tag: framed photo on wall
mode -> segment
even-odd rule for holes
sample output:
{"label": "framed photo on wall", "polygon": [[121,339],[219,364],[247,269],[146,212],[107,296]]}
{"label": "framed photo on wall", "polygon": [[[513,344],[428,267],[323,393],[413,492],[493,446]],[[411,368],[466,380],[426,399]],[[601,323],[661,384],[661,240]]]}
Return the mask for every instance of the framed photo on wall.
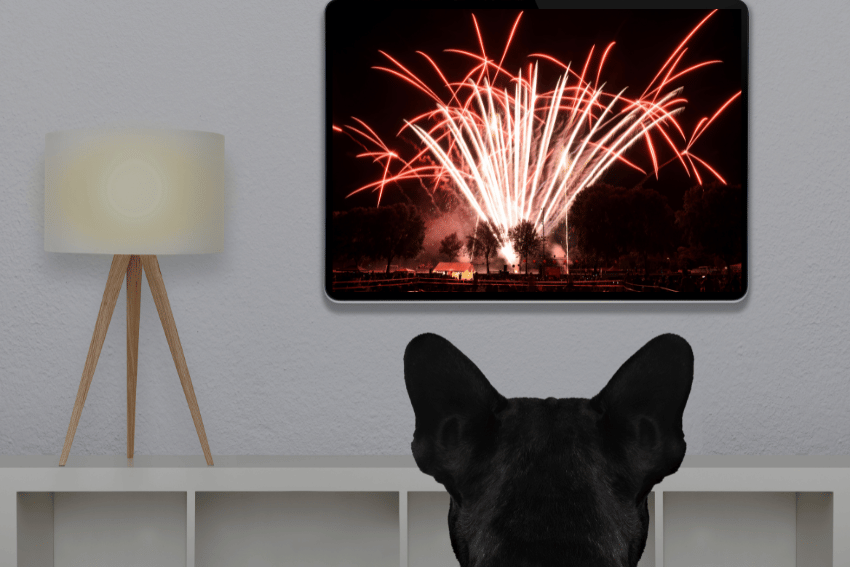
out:
{"label": "framed photo on wall", "polygon": [[743,2],[592,2],[557,0],[546,2],[377,2],[334,0],[326,8],[326,187],[325,292],[335,301],[738,301],[746,295],[748,284],[747,194],[748,12]]}

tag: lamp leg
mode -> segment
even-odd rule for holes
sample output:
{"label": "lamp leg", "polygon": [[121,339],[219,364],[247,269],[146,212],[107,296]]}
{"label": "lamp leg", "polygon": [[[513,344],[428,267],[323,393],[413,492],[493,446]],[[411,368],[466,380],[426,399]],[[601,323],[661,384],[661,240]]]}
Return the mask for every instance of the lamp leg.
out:
{"label": "lamp leg", "polygon": [[134,455],[135,414],[139,335],[140,313],[141,263],[139,255],[132,255],[128,264],[126,285],[127,289],[127,458],[132,459]]}
{"label": "lamp leg", "polygon": [[71,418],[59,464],[63,466],[66,464],[85,401],[95,370],[108,328],[120,291],[121,285],[130,260],[130,255],[114,255],[97,319]]}
{"label": "lamp leg", "polygon": [[155,255],[141,255],[141,262],[159,314],[171,352],[198,435],[207,464],[212,467],[213,462],[200,413],[186,362],[175,324],[157,259]]}

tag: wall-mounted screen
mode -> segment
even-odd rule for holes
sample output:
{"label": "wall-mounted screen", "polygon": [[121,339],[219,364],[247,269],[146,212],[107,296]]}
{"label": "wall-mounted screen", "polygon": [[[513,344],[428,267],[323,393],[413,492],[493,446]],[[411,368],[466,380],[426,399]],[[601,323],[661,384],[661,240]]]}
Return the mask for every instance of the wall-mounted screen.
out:
{"label": "wall-mounted screen", "polygon": [[684,1],[660,8],[653,2],[632,2],[628,9],[561,1],[540,9],[532,3],[397,3],[333,0],[326,10],[326,187],[325,290],[332,300],[450,301],[549,300],[606,301],[735,301],[747,293],[747,140],[748,14],[741,1],[691,7]]}

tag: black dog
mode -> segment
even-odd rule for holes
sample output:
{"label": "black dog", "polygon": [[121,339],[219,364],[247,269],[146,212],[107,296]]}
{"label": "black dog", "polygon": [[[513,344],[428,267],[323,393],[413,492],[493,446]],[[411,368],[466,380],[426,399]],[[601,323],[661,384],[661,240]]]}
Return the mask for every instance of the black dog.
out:
{"label": "black dog", "polygon": [[419,468],[445,486],[451,498],[448,520],[452,547],[461,567],[527,567],[536,566],[605,567],[635,567],[644,550],[648,529],[647,496],[655,484],[678,469],[687,450],[681,421],[693,379],[693,353],[687,341],[671,333],[654,338],[624,363],[599,394],[590,400],[579,398],[503,398],[466,356],[441,336],[426,333],[411,340],[404,354],[405,381],[416,419],[412,452]]}

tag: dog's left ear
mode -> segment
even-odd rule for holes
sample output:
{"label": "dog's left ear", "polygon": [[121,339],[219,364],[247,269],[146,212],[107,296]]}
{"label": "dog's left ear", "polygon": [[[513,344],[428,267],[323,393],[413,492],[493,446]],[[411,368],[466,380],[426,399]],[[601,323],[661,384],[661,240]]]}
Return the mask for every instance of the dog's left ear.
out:
{"label": "dog's left ear", "polygon": [[407,389],[414,410],[416,421],[412,449],[415,460],[420,469],[444,485],[457,504],[461,503],[465,490],[471,486],[467,481],[470,476],[474,476],[479,457],[491,447],[499,424],[496,413],[505,401],[471,360],[444,338],[434,334],[422,334],[410,341],[404,353],[404,376]]}
{"label": "dog's left ear", "polygon": [[694,358],[692,349],[686,340],[672,333],[655,337],[624,363],[599,394],[591,400],[591,406],[602,414],[600,424],[607,448],[614,451],[630,468],[630,476],[638,482],[633,488],[636,501],[640,502],[659,481],[678,470],[686,451],[682,421],[683,413],[692,386]]}

